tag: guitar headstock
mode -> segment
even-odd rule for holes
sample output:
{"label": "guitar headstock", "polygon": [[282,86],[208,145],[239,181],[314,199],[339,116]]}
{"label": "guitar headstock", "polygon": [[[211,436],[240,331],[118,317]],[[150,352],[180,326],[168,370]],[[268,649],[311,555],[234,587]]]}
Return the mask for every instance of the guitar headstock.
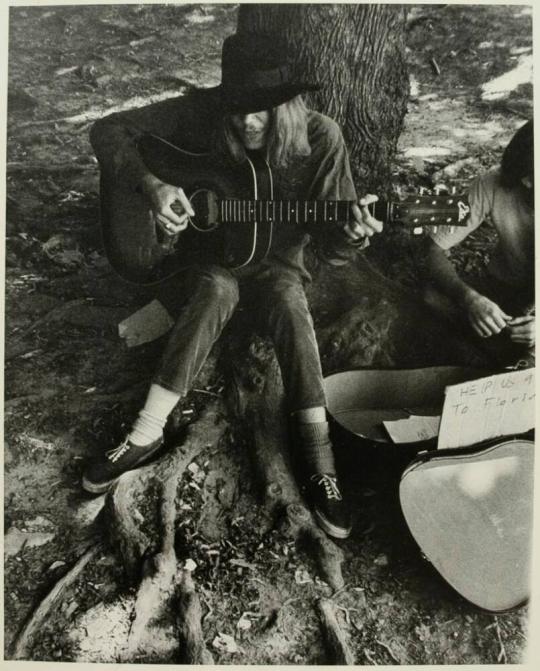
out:
{"label": "guitar headstock", "polygon": [[417,194],[407,194],[399,200],[392,203],[392,220],[399,223],[408,228],[412,228],[414,233],[422,233],[426,227],[432,229],[443,226],[453,227],[458,226],[466,226],[469,218],[470,208],[466,194],[458,194],[444,190],[440,187],[436,187],[433,193],[429,193],[424,189],[420,189]]}

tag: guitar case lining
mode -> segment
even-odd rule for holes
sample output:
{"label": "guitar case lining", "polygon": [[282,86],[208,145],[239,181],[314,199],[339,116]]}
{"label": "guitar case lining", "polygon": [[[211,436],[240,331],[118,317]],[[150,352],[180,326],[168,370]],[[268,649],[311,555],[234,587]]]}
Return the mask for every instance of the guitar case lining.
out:
{"label": "guitar case lining", "polygon": [[372,474],[396,472],[400,474],[419,451],[436,448],[436,439],[398,444],[393,443],[381,422],[405,418],[412,414],[437,416],[441,414],[446,386],[486,376],[492,372],[470,367],[443,366],[418,369],[396,369],[380,370],[364,369],[339,372],[325,378],[324,382],[333,440],[339,452],[338,459],[353,462]]}

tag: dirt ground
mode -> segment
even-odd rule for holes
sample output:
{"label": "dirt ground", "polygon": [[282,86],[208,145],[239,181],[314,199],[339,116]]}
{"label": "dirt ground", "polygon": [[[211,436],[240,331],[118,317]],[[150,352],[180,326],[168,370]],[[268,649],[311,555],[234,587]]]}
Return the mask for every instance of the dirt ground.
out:
{"label": "dirt ground", "polygon": [[[115,443],[140,404],[163,342],[129,350],[117,335],[117,323],[147,301],[150,296],[119,281],[104,258],[100,243],[97,166],[87,138],[91,122],[108,111],[183,91],[186,85],[210,86],[218,82],[221,42],[235,27],[237,5],[125,5],[121,6],[21,7],[10,9],[6,255],[5,442],[5,657],[12,657],[11,644],[33,610],[82,553],[81,539],[103,504],[103,497],[89,498],[79,488],[83,461]],[[260,518],[253,484],[249,481],[249,449],[230,432],[216,450],[193,462],[185,473],[179,494],[185,513],[177,541],[179,558],[193,561],[203,603],[203,632],[216,663],[317,664],[326,660],[313,600],[329,592],[303,548],[292,545],[279,528],[268,528]],[[532,49],[531,9],[520,6],[421,6],[410,6],[408,48],[411,75],[411,98],[395,168],[396,187],[417,187],[439,181],[462,187],[472,175],[496,162],[513,132],[532,112],[532,88],[527,78]],[[407,532],[389,483],[361,482],[355,492],[359,510],[352,538],[343,544],[346,587],[338,598],[340,623],[348,632],[358,665],[516,663],[522,659],[527,639],[527,608],[497,616],[479,611],[455,593],[423,558]],[[122,662],[135,595],[108,549],[101,550],[34,640],[28,660]],[[385,273],[415,291],[417,280],[413,259],[417,239],[407,240],[409,254],[379,242],[370,253]],[[178,411],[170,431],[176,436],[199,415],[208,399],[222,394],[223,380],[203,377]],[[488,229],[467,242],[456,256],[463,269],[483,264],[492,235]],[[163,640],[162,662],[171,659],[171,640]],[[500,77],[514,68],[513,85]]]}

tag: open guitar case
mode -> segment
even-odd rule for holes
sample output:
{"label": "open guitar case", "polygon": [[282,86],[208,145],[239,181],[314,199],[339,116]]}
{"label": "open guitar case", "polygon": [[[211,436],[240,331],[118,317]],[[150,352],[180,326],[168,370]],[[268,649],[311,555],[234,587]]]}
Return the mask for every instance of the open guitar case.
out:
{"label": "open guitar case", "polygon": [[410,443],[393,444],[383,427],[382,421],[403,418],[411,414],[440,415],[447,386],[488,376],[492,371],[458,367],[437,367],[411,370],[358,370],[330,375],[325,381],[332,431],[337,446],[348,445],[349,456],[354,455],[356,469],[391,472],[399,479],[399,503],[409,530],[424,556],[459,594],[478,607],[497,614],[525,604],[529,598],[533,508],[534,438],[532,430],[522,434],[503,437],[459,448],[437,449],[437,437]]}

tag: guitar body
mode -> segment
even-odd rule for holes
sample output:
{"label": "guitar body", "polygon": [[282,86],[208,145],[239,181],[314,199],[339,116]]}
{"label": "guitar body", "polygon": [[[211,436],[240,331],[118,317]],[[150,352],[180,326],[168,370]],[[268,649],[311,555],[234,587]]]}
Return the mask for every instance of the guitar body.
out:
{"label": "guitar body", "polygon": [[254,172],[248,163],[219,170],[209,155],[198,155],[182,152],[153,136],[147,136],[138,144],[138,149],[150,172],[166,183],[182,187],[193,206],[196,216],[191,218],[189,226],[178,235],[170,237],[164,235],[154,220],[145,197],[102,168],[100,187],[102,228],[105,250],[111,265],[124,279],[139,284],[153,284],[196,264],[216,264],[236,268],[260,261],[269,252],[272,236],[272,222],[238,222],[222,224],[218,215],[218,204],[221,200],[254,198],[255,194],[265,199],[270,196],[263,187],[266,181],[259,176],[268,167],[254,163]]}
{"label": "guitar body", "polygon": [[399,492],[402,510],[410,530],[425,556],[454,589],[472,603],[488,611],[503,612],[527,602],[530,590],[530,565],[532,545],[534,444],[531,440],[519,439],[500,439],[494,443],[467,448],[441,449],[419,455],[402,475]]}

